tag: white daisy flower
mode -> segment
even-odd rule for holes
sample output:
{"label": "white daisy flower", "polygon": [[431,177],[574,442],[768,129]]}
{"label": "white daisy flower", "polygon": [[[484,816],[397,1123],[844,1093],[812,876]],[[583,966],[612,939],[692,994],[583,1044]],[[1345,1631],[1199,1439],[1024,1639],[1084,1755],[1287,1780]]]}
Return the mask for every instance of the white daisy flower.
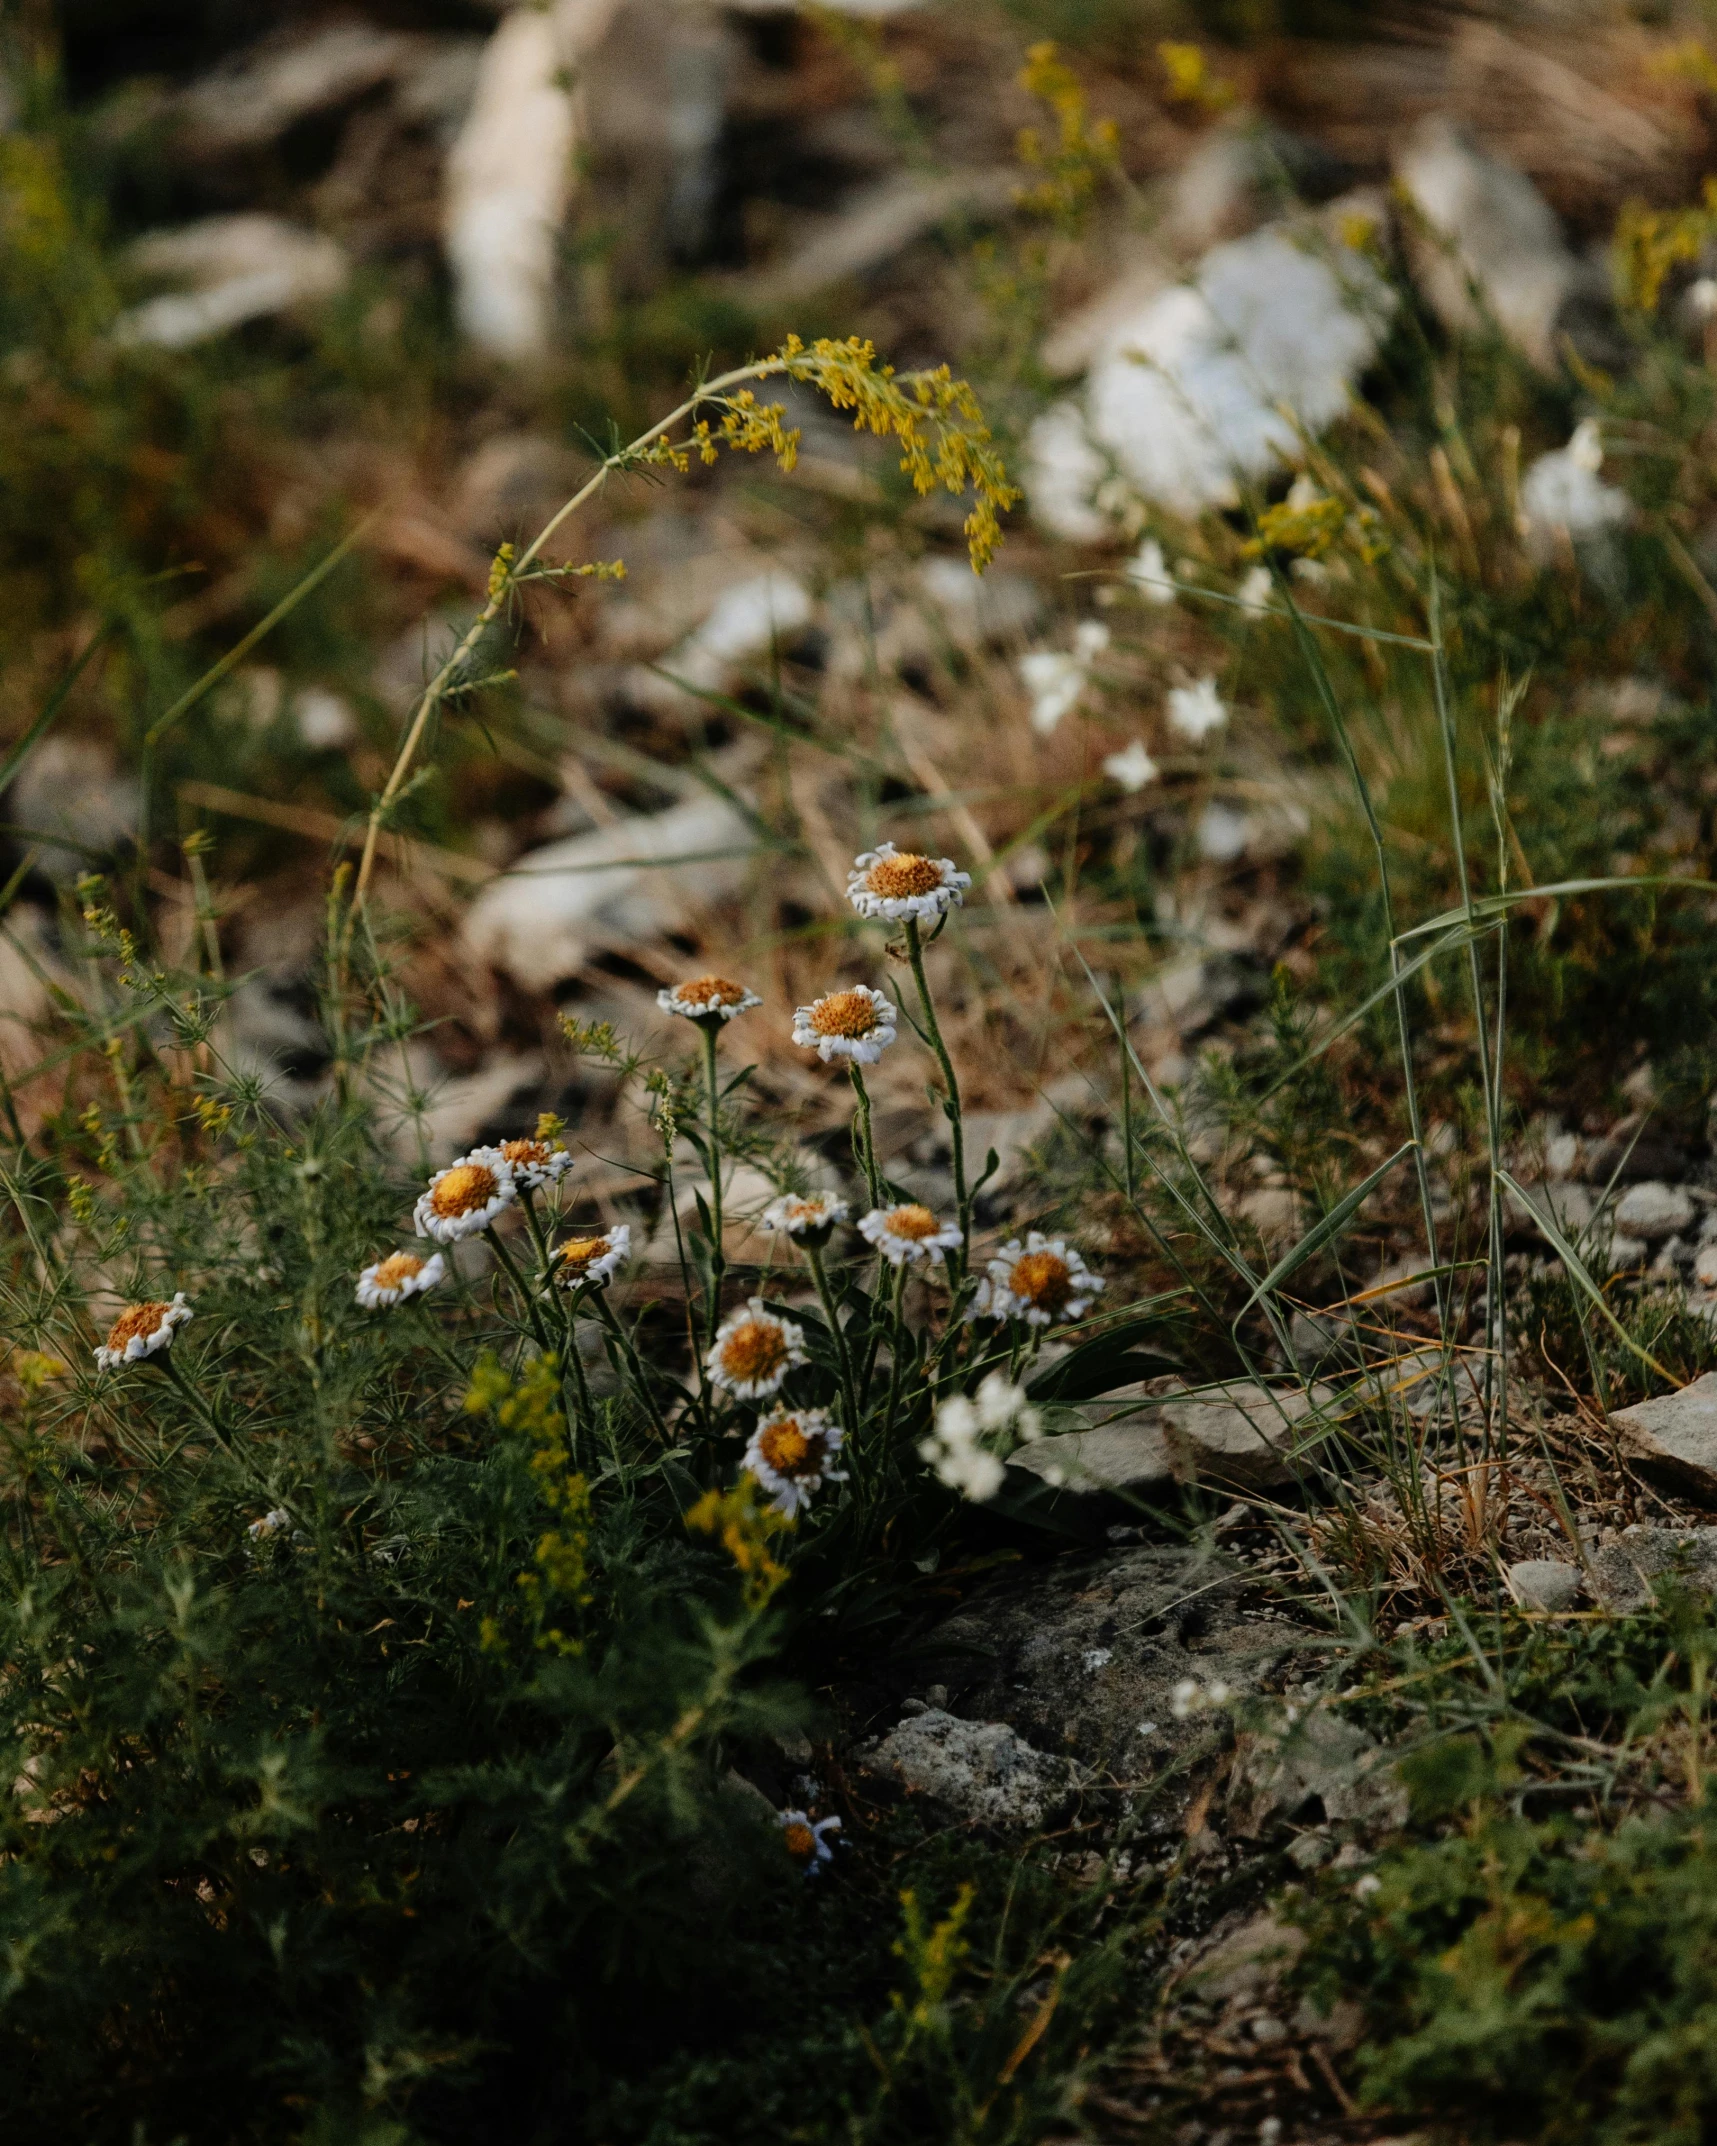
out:
{"label": "white daisy flower", "polygon": [[859,916],[880,920],[933,922],[963,901],[971,875],[957,870],[949,858],[933,859],[919,853],[898,851],[892,842],[884,842],[874,851],[856,857],[846,896]]}
{"label": "white daisy flower", "polygon": [[743,1012],[763,1004],[762,998],[742,985],[719,975],[709,974],[658,991],[657,1004],[664,1012],[697,1021],[708,1021],[724,1024]]}
{"label": "white daisy flower", "polygon": [[1175,603],[1175,591],[1167,562],[1160,543],[1154,538],[1147,538],[1125,570],[1127,579],[1135,586],[1146,601],[1161,606]]}
{"label": "white daisy flower", "polygon": [[815,1049],[826,1064],[839,1059],[873,1065],[897,1036],[897,1009],[883,994],[868,987],[859,986],[830,993],[795,1011],[791,1040],[801,1047]]}
{"label": "white daisy flower", "polygon": [[1023,1244],[1015,1238],[988,1262],[988,1275],[975,1294],[971,1315],[1019,1319],[1032,1326],[1045,1327],[1057,1321],[1072,1321],[1081,1317],[1106,1285],[1104,1279],[1089,1272],[1079,1252],[1060,1239],[1051,1240],[1032,1230]]}
{"label": "white daisy flower", "polygon": [[808,1361],[802,1327],[769,1311],[761,1298],[755,1297],[720,1324],[704,1365],[712,1384],[740,1400],[759,1400],[779,1390],[791,1369]]}
{"label": "white daisy flower", "polygon": [[553,1275],[557,1286],[569,1290],[607,1283],[629,1258],[631,1229],[629,1225],[618,1224],[605,1233],[569,1238],[555,1248]]}
{"label": "white daisy flower", "polygon": [[443,1254],[435,1253],[426,1261],[412,1253],[400,1251],[364,1268],[358,1279],[355,1293],[358,1304],[368,1310],[388,1308],[435,1287],[444,1279],[446,1269]]}
{"label": "white daisy flower", "polygon": [[142,1360],[172,1346],[176,1328],[195,1316],[183,1292],[177,1292],[170,1303],[154,1300],[128,1303],[110,1329],[105,1343],[93,1352],[99,1369],[109,1370]]}
{"label": "white daisy flower", "polygon": [[291,1516],[285,1508],[276,1508],[248,1524],[247,1535],[254,1541],[261,1541],[291,1526]]}
{"label": "white daisy flower", "polygon": [[943,1263],[946,1251],[960,1245],[963,1236],[958,1224],[942,1223],[928,1206],[914,1202],[871,1211],[856,1224],[861,1234],[885,1259],[898,1268],[908,1262],[914,1265]]}
{"label": "white daisy flower", "polygon": [[1104,758],[1103,771],[1126,792],[1134,794],[1156,781],[1160,771],[1142,741],[1134,740],[1128,747]]}
{"label": "white daisy flower", "polygon": [[919,1443],[919,1456],[929,1463],[943,1485],[973,1503],[987,1502],[1001,1488],[1005,1471],[1001,1460],[982,1440],[983,1427],[977,1410],[967,1397],[956,1395],[937,1406],[932,1434]]}
{"label": "white daisy flower", "polygon": [[839,1195],[828,1192],[814,1192],[806,1195],[788,1194],[777,1198],[763,1210],[760,1221],[765,1230],[786,1235],[795,1243],[820,1246],[826,1241],[836,1226],[846,1221],[850,1212],[849,1203]]}
{"label": "white daisy flower", "polygon": [[557,1183],[573,1166],[573,1158],[559,1140],[528,1136],[502,1141],[499,1151],[511,1169],[517,1186],[534,1190]]}
{"label": "white daisy flower", "polygon": [[1228,710],[1218,693],[1214,677],[1205,677],[1192,686],[1172,689],[1167,697],[1167,711],[1169,726],[1176,734],[1193,742],[1199,742],[1211,732],[1224,726],[1228,718]]}
{"label": "white daisy flower", "polygon": [[444,1244],[456,1242],[487,1227],[517,1198],[513,1168],[498,1148],[484,1147],[473,1150],[433,1176],[415,1205],[414,1218],[417,1235],[432,1237]]}
{"label": "white daisy flower", "polygon": [[788,1809],[779,1814],[786,1850],[808,1880],[834,1859],[828,1836],[841,1830],[841,1820],[837,1815],[815,1822],[802,1810]]}
{"label": "white daisy flower", "polygon": [[845,1481],[847,1476],[830,1466],[845,1437],[826,1409],[787,1410],[778,1406],[756,1426],[740,1463],[770,1494],[773,1509],[793,1518],[805,1507],[821,1483]]}

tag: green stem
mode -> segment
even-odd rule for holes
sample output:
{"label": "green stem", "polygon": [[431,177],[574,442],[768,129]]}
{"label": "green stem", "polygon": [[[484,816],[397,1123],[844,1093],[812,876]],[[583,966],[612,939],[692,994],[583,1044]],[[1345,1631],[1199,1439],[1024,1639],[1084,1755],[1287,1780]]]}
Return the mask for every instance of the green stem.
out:
{"label": "green stem", "polygon": [[600,1287],[592,1292],[597,1314],[616,1341],[621,1350],[654,1429],[665,1444],[672,1442],[667,1425],[648,1383],[642,1363],[632,1338],[619,1320],[608,1301],[606,1287]]}
{"label": "green stem", "polygon": [[884,1194],[875,1155],[871,1105],[863,1075],[856,1061],[848,1061],[848,1072],[856,1100],[857,1110],[854,1126],[854,1141],[855,1153],[866,1180],[869,1197],[873,1210],[884,1206]]}
{"label": "green stem", "polygon": [[703,1035],[708,1106],[708,1161],[709,1165],[711,1238],[706,1324],[708,1338],[712,1341],[720,1320],[720,1299],[725,1270],[719,1116],[720,1094],[717,1058],[717,1022],[708,1018],[700,1024]]}
{"label": "green stem", "polygon": [[908,918],[905,928],[908,953],[927,1033],[941,1069],[946,1089],[944,1107],[951,1129],[952,1165],[957,1208],[962,1235],[962,1268],[969,1258],[971,1226],[971,1197],[966,1183],[961,1096],[950,1055],[941,1032],[924,969],[922,944],[917,919]]}
{"label": "green stem", "polygon": [[500,1263],[517,1291],[533,1334],[542,1349],[547,1353],[552,1346],[535,1297],[494,1227],[490,1224],[481,1232],[491,1245]]}
{"label": "green stem", "polygon": [[577,1341],[576,1318],[583,1291],[569,1297],[566,1309],[566,1364],[571,1376],[580,1428],[587,1431],[594,1438],[595,1417],[594,1406]]}
{"label": "green stem", "polygon": [[908,1278],[908,1262],[903,1259],[898,1269],[892,1301],[891,1372],[881,1445],[885,1457],[888,1451],[898,1410],[905,1354],[904,1299]]}
{"label": "green stem", "polygon": [[857,1394],[847,1336],[839,1318],[837,1305],[826,1273],[821,1248],[808,1244],[805,1249],[822,1307],[833,1337],[837,1353],[847,1436],[849,1440],[856,1440],[859,1424]]}

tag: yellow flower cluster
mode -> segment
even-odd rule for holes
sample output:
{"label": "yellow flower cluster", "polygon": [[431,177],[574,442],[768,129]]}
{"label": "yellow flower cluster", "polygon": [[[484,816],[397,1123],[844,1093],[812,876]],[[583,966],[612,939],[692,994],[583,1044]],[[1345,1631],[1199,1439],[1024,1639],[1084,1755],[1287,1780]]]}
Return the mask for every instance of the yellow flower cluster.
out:
{"label": "yellow flower cluster", "polygon": [[769,1552],[770,1537],[791,1527],[791,1521],[780,1512],[759,1505],[757,1485],[752,1477],[744,1474],[732,1488],[724,1491],[712,1488],[684,1515],[688,1529],[715,1537],[726,1550],[740,1576],[746,1608],[755,1612],[763,1608],[787,1579],[787,1569]]}
{"label": "yellow flower cluster", "polygon": [[1370,508],[1351,509],[1339,498],[1325,496],[1300,505],[1290,499],[1264,509],[1258,518],[1256,535],[1242,546],[1242,556],[1255,559],[1275,551],[1306,559],[1320,559],[1345,535],[1364,564],[1374,563],[1389,548],[1380,517]]}
{"label": "yellow flower cluster", "polygon": [[1085,91],[1076,74],[1057,58],[1054,42],[1044,41],[1030,47],[1018,86],[1049,104],[1057,124],[1058,140],[1050,149],[1036,128],[1022,129],[1016,139],[1016,152],[1023,166],[1042,174],[1036,185],[1020,191],[1018,205],[1029,213],[1071,225],[1090,202],[1103,178],[1115,168],[1118,160],[1118,134],[1113,120],[1091,123]]}
{"label": "yellow flower cluster", "polygon": [[1705,178],[1701,202],[1674,210],[1653,209],[1638,200],[1624,205],[1615,228],[1614,241],[1617,278],[1625,302],[1640,312],[1655,313],[1667,275],[1676,266],[1694,261],[1717,234],[1717,175]]}
{"label": "yellow flower cluster", "polygon": [[[478,1361],[464,1405],[467,1413],[491,1415],[503,1431],[517,1434],[533,1448],[529,1467],[557,1524],[540,1537],[535,1552],[536,1571],[519,1574],[517,1584],[536,1626],[535,1645],[541,1650],[574,1656],[582,1651],[583,1641],[550,1620],[550,1604],[556,1601],[578,1611],[590,1602],[588,1559],[591,1499],[587,1478],[574,1468],[565,1417],[559,1403],[559,1364],[552,1354],[538,1357],[515,1382],[491,1353]],[[483,1646],[493,1652],[505,1646],[499,1622],[486,1618],[482,1633]]]}
{"label": "yellow flower cluster", "polygon": [[1164,72],[1164,96],[1166,101],[1192,106],[1209,114],[1215,114],[1227,109],[1235,100],[1235,90],[1229,82],[1211,72],[1204,51],[1197,44],[1165,41],[1157,46],[1157,56]]}

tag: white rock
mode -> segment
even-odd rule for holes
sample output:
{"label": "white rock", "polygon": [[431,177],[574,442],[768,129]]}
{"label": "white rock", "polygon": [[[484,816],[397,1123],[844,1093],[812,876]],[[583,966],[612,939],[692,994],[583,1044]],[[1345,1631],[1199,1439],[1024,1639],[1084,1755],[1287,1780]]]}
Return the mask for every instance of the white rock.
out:
{"label": "white rock", "polygon": [[683,922],[690,908],[723,898],[741,884],[757,840],[753,827],[723,797],[697,796],[656,815],[637,815],[528,853],[480,891],[465,920],[465,940],[474,953],[530,990],[544,990],[577,973],[594,947],[652,938]]}
{"label": "white rock", "polygon": [[344,251],[333,239],[269,215],[257,213],[208,218],[181,228],[145,234],[128,250],[128,264],[143,275],[189,284],[190,290],[165,293],[123,313],[113,328],[115,340],[123,344],[148,344],[171,349],[189,347],[251,320],[329,298],[343,287],[350,268]]}
{"label": "white rock", "polygon": [[1717,1373],[1707,1373],[1682,1389],[1612,1414],[1610,1421],[1622,1453],[1649,1473],[1708,1503],[1717,1497]]}
{"label": "white rock", "polygon": [[810,595],[795,577],[781,569],[771,569],[724,589],[700,624],[662,657],[656,670],[640,665],[627,673],[626,694],[633,704],[669,715],[681,711],[686,703],[685,687],[698,692],[722,693],[749,662],[764,656],[810,622],[814,608]]}
{"label": "white rock", "polygon": [[1717,1289],[1717,1241],[1700,1246],[1695,1260],[1694,1269],[1695,1279],[1701,1287],[1708,1290]]}
{"label": "white rock", "polygon": [[1582,1586],[1582,1574],[1578,1566],[1554,1558],[1517,1561],[1506,1568],[1505,1579],[1515,1599],[1524,1609],[1556,1612],[1571,1608]]}
{"label": "white rock", "polygon": [[247,48],[226,64],[191,84],[178,98],[178,113],[192,152],[216,155],[259,147],[274,140],[296,122],[378,88],[421,59],[424,40],[348,18]]}
{"label": "white rock", "polygon": [[504,17],[485,46],[472,105],[447,160],[442,233],[454,282],[456,315],[463,332],[478,346],[500,357],[525,361],[545,354],[551,342],[557,238],[572,196],[580,114],[574,80],[579,62],[601,40],[616,11],[618,0],[555,0],[551,7],[517,6]]}
{"label": "white rock", "polygon": [[1649,1181],[1630,1186],[1614,1211],[1617,1227],[1630,1235],[1652,1243],[1686,1230],[1691,1224],[1695,1211],[1693,1202],[1685,1190],[1655,1181]]}
{"label": "white rock", "polygon": [[1534,363],[1550,371],[1559,364],[1558,320],[1584,281],[1582,267],[1566,244],[1554,214],[1528,177],[1483,152],[1451,121],[1437,115],[1421,122],[1409,136],[1396,160],[1396,176],[1431,232],[1408,246],[1415,276],[1437,316],[1454,332],[1471,332],[1484,318],[1471,293],[1475,287],[1502,332]]}
{"label": "white rock", "polygon": [[1033,428],[1026,445],[1026,482],[1034,513],[1059,534],[1091,541],[1108,491],[1103,472],[1110,463],[1131,493],[1186,515],[1239,502],[1238,478],[1261,476],[1300,452],[1295,420],[1315,434],[1345,411],[1356,375],[1374,354],[1394,301],[1373,268],[1355,250],[1297,227],[1273,226],[1210,251],[1190,282],[1161,291],[1115,328],[1092,365],[1083,405],[1057,404]]}
{"label": "white rock", "polygon": [[1038,1827],[1065,1805],[1079,1785],[1083,1772],[1073,1761],[1041,1754],[1005,1723],[970,1722],[934,1707],[899,1723],[865,1758],[867,1770],[889,1776],[909,1793],[923,1795],[970,1820],[1012,1829]]}
{"label": "white rock", "polygon": [[41,848],[37,864],[49,878],[68,884],[98,863],[83,851],[106,852],[128,843],[136,832],[140,798],[135,780],[119,772],[107,750],[92,740],[66,735],[49,735],[34,749],[8,791],[6,818],[31,834],[62,835],[83,849],[66,849],[47,840]]}

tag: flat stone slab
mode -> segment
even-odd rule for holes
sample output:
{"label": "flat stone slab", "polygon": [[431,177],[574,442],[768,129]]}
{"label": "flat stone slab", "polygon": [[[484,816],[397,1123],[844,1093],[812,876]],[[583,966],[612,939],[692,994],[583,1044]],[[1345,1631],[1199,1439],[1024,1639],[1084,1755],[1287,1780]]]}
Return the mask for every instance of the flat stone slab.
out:
{"label": "flat stone slab", "polygon": [[921,1795],[960,1817],[1004,1829],[1034,1829],[1058,1814],[1072,1800],[1085,1779],[1084,1769],[1070,1759],[1037,1751],[1006,1723],[969,1720],[929,1707],[905,1719],[876,1744],[856,1754],[866,1772],[888,1779],[909,1794]]}
{"label": "flat stone slab", "polygon": [[1174,1474],[1182,1481],[1211,1483],[1238,1489],[1275,1489],[1293,1481],[1295,1472],[1290,1458],[1298,1441],[1297,1425],[1332,1397],[1328,1389],[1292,1387],[1269,1388],[1249,1382],[1236,1382],[1214,1392],[1166,1398],[1158,1410]]}
{"label": "flat stone slab", "polygon": [[1017,1450],[1009,1462],[1051,1486],[1086,1493],[1114,1493],[1143,1498],[1173,1488],[1176,1478],[1167,1437],[1159,1421],[1141,1416],[1137,1421],[1121,1421],[1044,1438]]}
{"label": "flat stone slab", "polygon": [[1508,1567],[1505,1576],[1511,1593],[1523,1609],[1548,1613],[1560,1612],[1572,1607],[1584,1585],[1584,1575],[1577,1565],[1554,1559],[1519,1560]]}
{"label": "flat stone slab", "polygon": [[1609,1419],[1623,1456],[1646,1473],[1706,1503],[1717,1503],[1717,1373],[1707,1373],[1683,1389],[1614,1413]]}
{"label": "flat stone slab", "polygon": [[1717,1528],[1682,1531],[1637,1526],[1592,1555],[1590,1587],[1602,1606],[1617,1614],[1634,1614],[1674,1588],[1717,1595]]}

